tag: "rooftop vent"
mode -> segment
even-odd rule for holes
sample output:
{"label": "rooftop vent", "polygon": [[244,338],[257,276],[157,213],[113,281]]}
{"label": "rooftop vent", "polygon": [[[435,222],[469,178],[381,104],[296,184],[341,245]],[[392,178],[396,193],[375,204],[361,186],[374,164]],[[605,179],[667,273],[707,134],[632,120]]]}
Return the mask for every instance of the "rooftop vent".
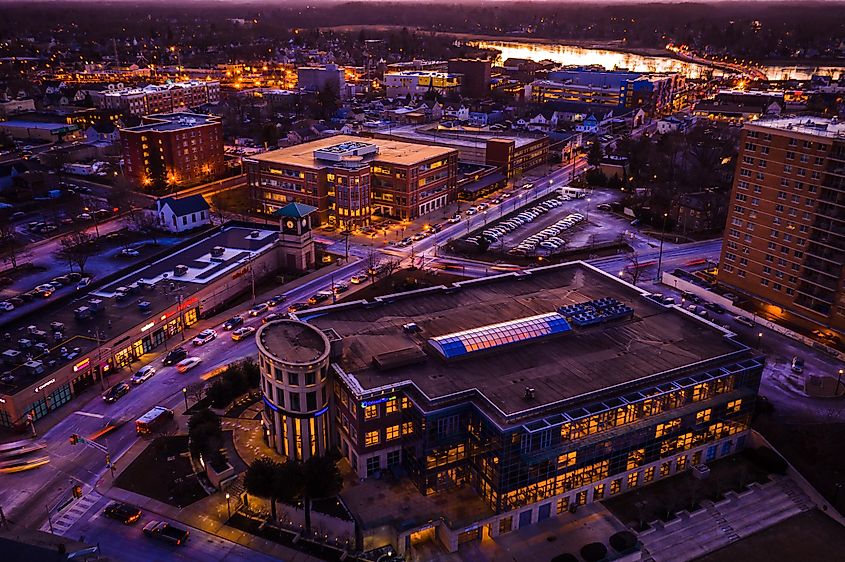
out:
{"label": "rooftop vent", "polygon": [[257,230],[252,230],[249,235],[249,237],[254,238],[258,238],[260,234],[261,233]]}
{"label": "rooftop vent", "polygon": [[188,271],[188,267],[185,265],[179,264],[181,265],[176,265],[174,268],[174,275],[177,276],[182,276],[186,275]]}
{"label": "rooftop vent", "polygon": [[216,246],[211,249],[210,253],[212,257],[218,257],[216,258],[222,257],[225,251],[225,248],[221,246]]}
{"label": "rooftop vent", "polygon": [[524,392],[524,399],[528,401],[536,399],[535,398],[535,388],[531,387],[525,387]]}

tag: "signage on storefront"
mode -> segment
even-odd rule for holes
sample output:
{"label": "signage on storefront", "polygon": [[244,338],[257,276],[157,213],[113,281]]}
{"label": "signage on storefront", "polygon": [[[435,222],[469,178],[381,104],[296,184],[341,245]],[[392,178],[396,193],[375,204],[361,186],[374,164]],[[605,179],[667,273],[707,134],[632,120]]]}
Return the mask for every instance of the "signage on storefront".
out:
{"label": "signage on storefront", "polygon": [[154,321],[151,321],[140,328],[142,333],[147,331],[153,327],[154,327],[155,323]]}
{"label": "signage on storefront", "polygon": [[87,368],[90,366],[90,358],[86,358],[84,359],[73,366],[73,372],[78,372]]}
{"label": "signage on storefront", "polygon": [[56,382],[56,378],[53,378],[40,385],[34,389],[34,392],[37,393],[43,390]]}
{"label": "signage on storefront", "polygon": [[390,397],[385,397],[377,399],[364,401],[361,402],[361,407],[365,408],[374,405],[394,400],[396,399],[395,395]]}

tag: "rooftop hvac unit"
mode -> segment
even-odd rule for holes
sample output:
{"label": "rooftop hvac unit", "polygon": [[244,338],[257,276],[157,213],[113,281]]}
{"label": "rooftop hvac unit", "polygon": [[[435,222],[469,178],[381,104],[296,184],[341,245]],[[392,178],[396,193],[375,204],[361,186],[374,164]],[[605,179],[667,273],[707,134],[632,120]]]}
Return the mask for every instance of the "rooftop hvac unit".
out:
{"label": "rooftop hvac unit", "polygon": [[225,250],[225,248],[221,246],[216,246],[211,249],[210,253],[212,257],[220,257],[224,254]]}
{"label": "rooftop hvac unit", "polygon": [[185,265],[179,264],[181,265],[176,265],[174,268],[174,275],[177,276],[185,276],[187,273],[188,269],[189,268]]}
{"label": "rooftop hvac unit", "polygon": [[258,230],[252,230],[249,235],[249,237],[254,238],[258,238],[260,234]]}

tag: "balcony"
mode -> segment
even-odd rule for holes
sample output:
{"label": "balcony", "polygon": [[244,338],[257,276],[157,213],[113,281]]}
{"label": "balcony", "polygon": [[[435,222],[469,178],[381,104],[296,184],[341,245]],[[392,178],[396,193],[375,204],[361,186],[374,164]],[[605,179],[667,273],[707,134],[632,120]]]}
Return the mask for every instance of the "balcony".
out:
{"label": "balcony", "polygon": [[804,268],[809,269],[815,272],[832,277],[834,281],[838,280],[842,265],[838,266],[814,257],[808,257],[803,264]]}

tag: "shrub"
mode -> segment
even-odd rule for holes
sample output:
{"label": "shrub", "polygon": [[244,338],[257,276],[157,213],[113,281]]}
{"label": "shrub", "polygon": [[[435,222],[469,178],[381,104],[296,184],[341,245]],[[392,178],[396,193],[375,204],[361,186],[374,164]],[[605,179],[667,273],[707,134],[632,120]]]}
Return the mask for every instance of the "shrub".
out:
{"label": "shrub", "polygon": [[607,547],[603,544],[598,542],[594,542],[588,544],[581,548],[580,553],[582,558],[587,562],[600,562],[607,556]]}

